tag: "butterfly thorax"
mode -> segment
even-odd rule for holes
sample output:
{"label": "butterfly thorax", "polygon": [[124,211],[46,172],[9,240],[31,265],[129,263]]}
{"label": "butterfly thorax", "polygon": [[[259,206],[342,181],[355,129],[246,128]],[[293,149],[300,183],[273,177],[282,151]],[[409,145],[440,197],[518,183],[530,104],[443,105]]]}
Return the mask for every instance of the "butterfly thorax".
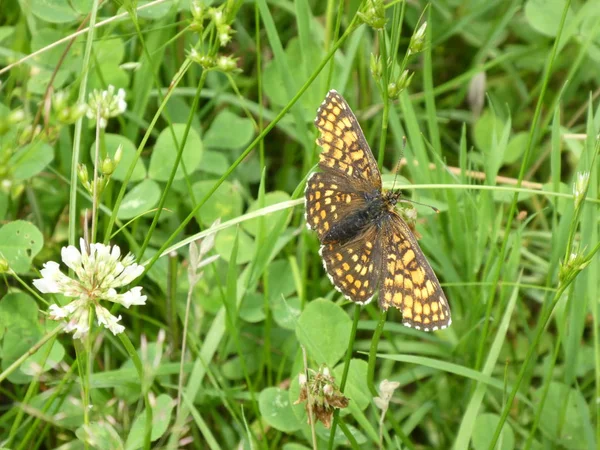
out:
{"label": "butterfly thorax", "polygon": [[334,242],[342,244],[351,240],[358,235],[367,227],[374,223],[379,224],[384,217],[390,214],[398,200],[398,194],[391,192],[387,192],[383,193],[377,189],[371,192],[363,194],[365,199],[366,204],[363,208],[359,209],[332,226],[328,233],[324,236],[323,243],[330,243]]}

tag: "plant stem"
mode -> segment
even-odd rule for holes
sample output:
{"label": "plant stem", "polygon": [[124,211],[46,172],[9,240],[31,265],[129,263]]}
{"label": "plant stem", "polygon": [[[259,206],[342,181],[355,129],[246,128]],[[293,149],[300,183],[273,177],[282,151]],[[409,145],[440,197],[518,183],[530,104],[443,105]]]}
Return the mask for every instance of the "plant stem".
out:
{"label": "plant stem", "polygon": [[381,310],[380,314],[380,318],[378,323],[374,331],[372,339],[369,353],[368,366],[368,376],[367,381],[369,389],[373,397],[380,395],[374,385],[374,379],[375,363],[378,344],[379,340],[384,328],[387,315],[387,311]]}
{"label": "plant stem", "polygon": [[[344,392],[346,382],[349,370],[349,367],[352,355],[354,343],[356,336],[357,328],[360,317],[361,308],[359,305],[355,305],[353,322],[350,337],[348,348],[345,356],[344,365],[342,376],[340,383],[340,392]],[[339,409],[335,409],[333,420],[329,438],[329,442],[328,449],[333,449],[335,433],[339,418]]]}

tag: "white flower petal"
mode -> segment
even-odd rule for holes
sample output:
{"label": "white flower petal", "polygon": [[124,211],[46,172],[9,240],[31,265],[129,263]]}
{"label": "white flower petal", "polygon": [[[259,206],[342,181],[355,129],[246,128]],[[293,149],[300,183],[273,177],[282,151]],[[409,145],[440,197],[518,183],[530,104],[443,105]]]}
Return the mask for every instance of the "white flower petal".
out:
{"label": "white flower petal", "polygon": [[60,293],[61,291],[60,285],[55,281],[51,279],[47,278],[43,278],[39,279],[32,280],[34,285],[40,292],[45,293]]}
{"label": "white flower petal", "polygon": [[78,308],[76,312],[71,317],[71,318],[65,327],[65,332],[71,332],[75,331],[73,338],[76,339],[81,339],[85,337],[89,331],[89,310],[88,306],[83,308]]}
{"label": "white flower petal", "polygon": [[128,308],[132,305],[146,305],[147,296],[141,294],[141,287],[135,287],[121,295],[116,296],[112,301],[119,303]]}
{"label": "white flower petal", "polygon": [[49,318],[53,320],[60,320],[66,318],[68,315],[68,311],[67,313],[66,309],[60,307],[56,304],[51,304],[48,311],[49,313]]}
{"label": "white flower petal", "polygon": [[95,307],[98,324],[103,326],[111,331],[115,335],[120,333],[124,331],[125,327],[117,322],[121,320],[121,316],[117,317],[113,316],[107,309],[101,306],[97,305]]}
{"label": "white flower petal", "polygon": [[62,247],[61,254],[62,260],[68,267],[76,272],[82,269],[81,268],[82,259],[80,251],[74,246]]}

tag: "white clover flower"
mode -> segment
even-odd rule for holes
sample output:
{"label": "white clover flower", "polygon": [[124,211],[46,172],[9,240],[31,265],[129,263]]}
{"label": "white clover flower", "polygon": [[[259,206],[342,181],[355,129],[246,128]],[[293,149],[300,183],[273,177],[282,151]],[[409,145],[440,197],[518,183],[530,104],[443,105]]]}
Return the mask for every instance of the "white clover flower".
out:
{"label": "white clover flower", "polygon": [[62,307],[54,304],[49,307],[49,317],[54,320],[67,320],[65,331],[74,333],[74,338],[82,338],[89,332],[89,311],[93,306],[98,324],[112,331],[115,335],[124,331],[124,327],[118,323],[122,317],[115,317],[105,308],[99,304],[100,299],[120,304],[128,308],[133,305],[144,305],[147,297],[141,294],[141,287],[134,287],[121,295],[115,290],[128,284],[143,273],[144,267],[135,263],[133,255],[129,254],[122,259],[119,247],[100,244],[90,244],[89,249],[82,238],[80,242],[81,251],[74,246],[62,247],[61,256],[66,266],[74,271],[76,278],[71,278],[61,272],[58,263],[51,261],[45,263],[41,272],[42,278],[32,281],[36,288],[44,293],[58,293],[77,299]]}
{"label": "white clover flower", "polygon": [[109,85],[106,91],[95,90],[89,95],[86,115],[89,119],[94,120],[96,119],[99,108],[99,117],[100,115],[99,126],[102,128],[106,128],[108,118],[117,116],[121,114],[126,110],[127,106],[125,99],[126,94],[124,89],[120,88],[115,95],[115,88],[113,85]]}

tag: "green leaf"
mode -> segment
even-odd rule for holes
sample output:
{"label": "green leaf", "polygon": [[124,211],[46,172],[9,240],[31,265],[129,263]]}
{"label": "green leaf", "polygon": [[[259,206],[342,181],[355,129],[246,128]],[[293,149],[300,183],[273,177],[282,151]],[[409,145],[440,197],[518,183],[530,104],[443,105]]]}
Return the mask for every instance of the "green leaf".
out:
{"label": "green leaf", "polygon": [[97,450],[120,450],[124,448],[122,440],[116,430],[108,422],[104,421],[102,422],[93,422],[88,425],[83,425],[78,428],[75,433],[79,440]]}
{"label": "green leaf", "polygon": [[[528,0],[525,6],[525,17],[530,26],[540,33],[550,37],[555,37],[559,27],[565,5],[567,0]],[[569,27],[569,23],[573,18],[572,10],[568,10],[565,27]]]}
{"label": "green leaf", "polygon": [[[490,431],[496,429],[500,418],[497,414],[485,413],[478,415],[477,419],[476,419],[472,437],[472,442],[474,450],[485,450],[489,449],[493,435]],[[497,450],[510,450],[514,448],[515,440],[513,431],[508,422],[504,422],[498,443],[495,448]]]}
{"label": "green leaf", "polygon": [[[26,354],[42,337],[42,333],[39,326],[32,326],[24,328],[19,328],[15,327],[6,329],[2,342],[2,352],[1,369],[5,370],[14,362],[24,354]],[[11,383],[20,384],[29,383],[31,380],[31,376],[26,374],[19,370],[15,370],[7,378]]]}
{"label": "green leaf", "polygon": [[[217,252],[225,261],[230,262],[231,252],[236,234],[236,228],[230,227],[219,232],[216,237],[215,242],[215,249]],[[239,246],[237,254],[236,264],[245,264],[253,259],[255,252],[255,242],[251,237],[240,228],[239,230],[238,243]]]}
{"label": "green leaf", "polygon": [[80,19],[80,12],[73,8],[72,2],[66,2],[63,0],[31,0],[28,9],[32,13],[41,20],[46,22],[60,24],[72,22]]}
{"label": "green leaf", "polygon": [[282,328],[289,330],[296,330],[297,321],[301,314],[301,303],[299,297],[281,298],[283,297],[276,298],[274,297],[271,303],[271,310],[275,322]]}
{"label": "green leaf", "polygon": [[129,191],[125,196],[121,204],[117,217],[120,219],[130,219],[148,211],[156,205],[160,197],[160,188],[157,183],[150,179],[146,179]]}
{"label": "green leaf", "polygon": [[259,293],[247,293],[244,297],[239,309],[239,314],[240,318],[247,322],[252,323],[262,322],[265,318],[264,303],[264,296]]}
{"label": "green leaf", "polygon": [[63,361],[65,354],[65,350],[61,343],[55,340],[54,342],[48,342],[41,346],[37,352],[24,361],[19,369],[23,373],[32,377],[42,372],[46,372],[55,369]]}
{"label": "green leaf", "polygon": [[[558,382],[551,382],[545,402],[541,412],[540,428],[554,440],[558,446],[570,449],[583,449],[590,448],[586,440],[585,425],[587,423],[589,428],[589,417],[587,414],[588,409],[585,400],[580,391]],[[533,396],[537,407],[544,388],[542,387],[535,392]]]}
{"label": "green leaf", "polygon": [[28,294],[21,292],[10,292],[0,299],[0,338],[4,331],[11,328],[21,328],[38,327],[38,308],[36,302]]}
{"label": "green leaf", "polygon": [[11,269],[18,273],[24,273],[28,271],[32,260],[41,250],[44,242],[42,234],[35,225],[29,222],[19,220],[9,223],[0,229],[0,254],[4,256],[8,262]]}
{"label": "green leaf", "polygon": [[8,206],[9,200],[8,196],[5,192],[1,191],[0,192],[0,221],[5,220],[6,214],[8,210]]}
{"label": "green leaf", "polygon": [[[155,403],[152,409],[153,414],[152,419],[152,424],[151,441],[157,440],[164,434],[168,427],[170,422],[173,408],[175,403],[172,398],[165,394],[161,394],[156,398]],[[139,413],[135,420],[128,436],[125,447],[128,450],[134,450],[142,447],[144,437],[146,420],[145,409]]]}
{"label": "green leaf", "polygon": [[[218,218],[223,222],[239,216],[242,212],[243,202],[239,187],[225,180],[204,204],[200,210],[200,217],[201,221],[204,225],[209,226]],[[204,180],[194,184],[192,188],[196,202],[202,200],[215,185],[216,180]]]}
{"label": "green leaf", "polygon": [[272,262],[268,267],[269,285],[269,291],[271,303],[275,303],[280,301],[282,296],[287,297],[296,292],[296,287],[290,262],[286,259],[279,259]]}
{"label": "green leaf", "polygon": [[507,146],[504,156],[503,160],[504,164],[511,164],[516,162],[520,159],[524,152],[527,146],[529,137],[529,133],[525,132],[521,132],[514,135],[510,140]]}
{"label": "green leaf", "polygon": [[303,425],[293,412],[291,401],[290,403],[288,392],[275,387],[270,387],[265,389],[260,393],[259,400],[259,409],[263,419],[271,426],[276,429],[287,433],[291,433],[300,429]]}
{"label": "green leaf", "polygon": [[254,135],[254,127],[250,119],[240,117],[225,109],[216,117],[207,132],[204,138],[204,142],[207,147],[215,149],[223,149],[232,150],[244,147],[248,144]]}
{"label": "green leaf", "polygon": [[[261,207],[258,200],[253,202],[248,209],[246,213],[250,213],[262,208],[270,206],[290,200],[290,196],[286,192],[278,191],[273,191],[264,195],[264,202]],[[282,217],[289,215],[287,210],[283,210],[264,216],[265,232],[267,236],[272,232],[274,228]],[[258,235],[259,217],[245,222],[243,225],[245,230],[249,233],[254,236]]]}
{"label": "green leaf", "polygon": [[341,359],[347,350],[351,329],[351,320],[341,307],[325,299],[316,299],[308,304],[299,318],[296,330],[296,334],[299,341],[306,349],[309,357],[315,360],[317,364],[325,364],[332,367]]}
{"label": "green leaf", "polygon": [[486,151],[490,149],[492,145],[493,134],[495,133],[498,139],[499,138],[505,125],[500,118],[486,109],[476,122],[474,128],[474,138],[477,148],[483,151]]}
{"label": "green leaf", "polygon": [[214,151],[206,150],[204,153],[202,162],[200,170],[204,172],[219,176],[223,174],[229,167],[229,163],[226,156],[222,153],[218,151]]}
{"label": "green leaf", "polygon": [[42,141],[35,141],[20,148],[10,159],[9,164],[12,168],[12,174],[14,179],[18,181],[29,179],[43,171],[50,163],[54,158],[54,151],[53,147]]}
{"label": "green leaf", "polygon": [[[115,134],[107,133],[105,136],[105,145],[108,156],[113,157],[120,144],[122,148],[122,155],[121,160],[117,166],[112,176],[115,180],[123,181],[136,154],[136,147],[130,140],[123,136]],[[146,176],[146,169],[143,162],[140,157],[137,161],[131,176],[130,181],[138,181],[143,180]],[[90,147],[90,160],[95,161],[95,141]],[[103,161],[102,152],[100,155],[100,163]]]}
{"label": "green leaf", "polygon": [[[149,174],[151,178],[160,181],[167,181],[176,160],[178,150],[173,140],[171,130],[167,128],[161,132],[156,142],[150,161]],[[194,129],[190,129],[186,143],[183,149],[183,154],[175,175],[175,179],[182,179],[184,175],[182,164],[184,164],[188,175],[193,173],[198,167],[202,158],[203,149],[203,145],[199,135]],[[179,146],[183,141],[183,137],[186,126],[185,124],[173,124],[173,129]]]}
{"label": "green leaf", "polygon": [[[372,398],[367,385],[367,373],[368,365],[366,361],[358,359],[352,359],[350,363],[347,381],[344,392],[344,395],[348,397],[361,410],[365,410],[370,403]],[[338,386],[341,382],[343,371],[343,364],[339,364],[334,370],[335,381]]]}

